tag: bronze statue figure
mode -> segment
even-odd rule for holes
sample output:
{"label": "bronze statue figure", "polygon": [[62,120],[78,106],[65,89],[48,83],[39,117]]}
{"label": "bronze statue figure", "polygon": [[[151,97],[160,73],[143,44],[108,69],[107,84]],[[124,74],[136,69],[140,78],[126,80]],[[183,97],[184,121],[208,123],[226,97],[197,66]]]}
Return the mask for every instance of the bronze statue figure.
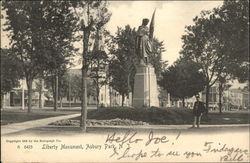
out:
{"label": "bronze statue figure", "polygon": [[144,18],[142,21],[142,25],[138,28],[136,40],[136,52],[139,58],[139,63],[142,64],[149,64],[149,56],[152,52],[152,42],[154,27],[154,19],[155,11],[154,11],[150,25],[150,30],[147,26],[148,22],[149,24],[149,19]]}
{"label": "bronze statue figure", "polygon": [[151,42],[149,38],[149,28],[147,26],[149,19],[143,19],[141,27],[140,25],[137,32],[136,49],[138,56],[139,54],[140,64],[142,61],[146,64],[148,64],[148,57],[149,55],[152,51]]}

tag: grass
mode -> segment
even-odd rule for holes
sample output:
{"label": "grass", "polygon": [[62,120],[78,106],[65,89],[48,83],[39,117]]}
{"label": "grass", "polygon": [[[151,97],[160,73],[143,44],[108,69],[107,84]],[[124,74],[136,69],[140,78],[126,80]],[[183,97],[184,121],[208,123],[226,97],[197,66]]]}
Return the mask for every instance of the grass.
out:
{"label": "grass", "polygon": [[41,119],[46,118],[63,115],[78,113],[80,113],[80,111],[74,110],[63,110],[53,111],[53,109],[33,109],[30,114],[29,112],[28,114],[27,110],[13,109],[4,109],[6,110],[1,110],[1,125],[5,125],[13,123],[18,123],[33,120]]}
{"label": "grass", "polygon": [[[157,108],[155,107],[146,109],[130,108],[125,108],[117,107],[115,108],[106,108],[95,110],[90,111],[88,114],[88,119],[95,119],[100,120],[120,118],[121,119],[127,119],[146,122],[150,124],[157,125],[168,125],[191,124],[193,121],[193,117],[192,110],[183,108]],[[221,114],[217,112],[211,112],[206,116],[202,116],[201,124],[249,124],[249,117],[250,113],[246,111],[239,111],[231,112],[225,112]],[[79,121],[79,117],[76,117],[75,120],[78,119]]]}
{"label": "grass", "polygon": [[[88,110],[88,119],[105,120],[113,119],[117,118],[124,119],[128,119],[136,121],[141,121],[146,122],[153,125],[172,125],[191,124],[193,121],[192,109],[176,108],[158,108],[154,107],[150,108],[141,108],[115,107],[110,108],[104,108]],[[27,110],[13,109],[9,109],[1,110],[1,125],[6,125],[6,124],[22,122],[39,119],[69,114],[80,113],[80,109],[70,109],[64,108],[55,112],[51,109],[33,109],[31,113],[27,113]],[[228,111],[221,114],[217,112],[210,112],[207,116],[203,116],[201,122],[203,124],[249,124],[249,117],[250,113],[246,111]],[[72,119],[78,120],[81,118],[79,117],[78,117]]]}

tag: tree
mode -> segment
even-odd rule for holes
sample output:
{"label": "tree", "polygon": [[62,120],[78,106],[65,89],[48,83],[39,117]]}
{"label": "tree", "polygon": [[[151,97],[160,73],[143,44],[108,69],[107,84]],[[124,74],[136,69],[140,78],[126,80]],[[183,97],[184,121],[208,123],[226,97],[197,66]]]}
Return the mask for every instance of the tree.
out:
{"label": "tree", "polygon": [[155,69],[156,76],[159,81],[160,77],[160,76],[163,71],[166,70],[167,65],[167,61],[163,61],[162,58],[162,53],[165,52],[165,49],[163,41],[159,41],[157,38],[153,38],[152,43],[152,48],[153,46],[152,53],[153,54],[149,55],[149,61]]}
{"label": "tree", "polygon": [[58,100],[62,98],[62,95],[65,90],[65,86],[66,84],[63,77],[66,73],[67,69],[65,68],[63,69],[57,69],[56,74],[48,72],[47,73],[44,77],[46,87],[47,87],[52,94],[53,98],[53,103],[54,111],[56,111],[58,107]]}
{"label": "tree", "polygon": [[[105,23],[107,23],[107,21],[101,21],[97,24],[96,25],[96,32],[94,36],[93,34],[94,41],[95,39],[93,49],[91,54],[89,62],[90,64],[90,73],[89,77],[93,79],[93,83],[96,89],[96,93],[97,107],[98,109],[99,104],[99,100],[100,88],[105,84],[107,84],[107,80],[106,73],[108,62],[108,56],[106,52],[104,50],[104,44],[103,42],[105,38],[109,34],[104,28]],[[102,19],[105,19],[105,17],[102,17]]]}
{"label": "tree", "polygon": [[53,83],[54,110],[57,111],[58,95],[58,77],[63,76],[67,69],[70,65],[71,59],[75,54],[77,49],[74,48],[73,43],[75,41],[75,36],[77,19],[71,10],[71,3],[66,1],[52,1],[54,2],[47,1],[43,1],[43,23],[41,27],[43,30],[43,38],[41,39],[42,43],[39,49],[47,56],[46,61],[44,64],[45,71],[44,76],[52,76],[51,82]]}
{"label": "tree", "polygon": [[91,60],[90,70],[91,70],[89,77],[93,80],[94,87],[95,86],[96,93],[97,105],[98,108],[99,104],[99,99],[100,89],[103,85],[107,84],[106,72],[108,63],[108,57],[105,51],[97,50],[95,52],[94,50],[91,56],[92,59]]}
{"label": "tree", "polygon": [[32,94],[32,85],[33,81],[38,75],[42,67],[39,61],[43,57],[36,48],[40,43],[41,33],[40,27],[42,16],[42,8],[39,1],[5,1],[1,4],[3,4],[3,9],[6,10],[7,20],[7,26],[6,30],[10,31],[11,35],[11,47],[13,54],[17,57],[15,58],[21,62],[26,80],[28,91],[28,112],[32,111],[31,110]]}
{"label": "tree", "polygon": [[220,26],[217,26],[217,35],[223,48],[223,53],[228,57],[227,61],[231,61],[230,64],[226,65],[226,68],[231,75],[236,78],[241,82],[248,81],[249,79],[249,22],[249,1],[244,0],[240,1],[236,0],[228,1],[230,0],[225,0],[222,6],[217,10],[215,10],[214,17],[217,17]]}
{"label": "tree", "polygon": [[50,73],[55,72],[64,64],[67,56],[72,55],[73,50],[71,44],[73,34],[74,22],[75,20],[70,10],[70,2],[66,1],[55,2],[41,1],[5,1],[3,5],[7,15],[7,30],[11,32],[11,46],[17,59],[21,61],[27,83],[28,91],[28,112],[31,112],[32,92],[32,86],[33,80],[44,75],[44,73],[50,71]]}
{"label": "tree", "polygon": [[169,101],[168,102],[169,96],[168,98],[169,95],[167,91],[161,87],[160,87],[159,91],[159,95],[158,98],[159,96],[160,107],[162,107],[166,106],[166,105]]}
{"label": "tree", "polygon": [[223,78],[224,77],[219,77],[218,82],[219,80],[219,85],[218,89],[219,93],[219,103],[218,101],[219,109],[219,113],[222,113],[222,105],[223,93],[224,91],[229,89],[231,86],[232,85],[227,83],[227,79]]}
{"label": "tree", "polygon": [[[58,76],[60,77],[58,78],[60,82],[58,83],[59,87],[58,92],[58,99],[60,99],[60,104],[62,107],[62,98],[63,98],[67,97],[69,100],[73,99],[75,103],[77,99],[80,99],[81,101],[81,75],[79,74],[73,74],[69,72],[68,72]],[[91,95],[92,96],[95,97],[96,95],[96,91],[92,81],[88,79],[87,84],[88,89],[87,96],[89,99]],[[45,83],[46,89],[47,89],[53,94],[54,91],[51,89],[55,89],[55,84],[52,82],[54,82],[53,77],[47,77],[45,81]]]}
{"label": "tree", "polygon": [[[182,37],[184,43],[182,53],[184,56],[188,56],[198,63],[201,63],[203,68],[203,72],[206,76],[206,107],[208,107],[208,100],[209,89],[215,82],[219,81],[220,85],[220,91],[222,90],[223,84],[232,77],[236,77],[241,81],[248,79],[249,60],[248,55],[248,28],[249,24],[248,9],[248,1],[225,1],[222,7],[216,8],[210,11],[202,11],[200,17],[195,17],[194,21],[195,25],[186,27],[186,32],[187,34]],[[222,93],[220,92],[220,96]],[[221,104],[220,109],[221,111]]]}
{"label": "tree", "polygon": [[115,38],[114,36],[111,41],[112,42],[109,47],[110,52],[112,55],[112,59],[110,60],[109,67],[109,73],[110,83],[109,83],[111,87],[121,94],[122,98],[122,107],[124,104],[125,96],[128,96],[129,92],[133,91],[134,78],[135,72],[135,66],[137,61],[138,63],[138,59],[135,53],[135,42],[136,30],[131,28],[128,24],[125,28],[126,29],[118,28]]}
{"label": "tree", "polygon": [[78,75],[72,75],[71,78],[71,96],[73,97],[74,101],[75,102],[77,98],[81,99],[81,77]]}
{"label": "tree", "polygon": [[58,77],[58,82],[59,80],[58,86],[59,90],[58,88],[58,93],[60,101],[60,106],[62,109],[62,100],[64,97],[68,97],[69,96],[69,92],[70,78],[68,73],[64,73],[63,75]]}
{"label": "tree", "polygon": [[198,65],[194,62],[190,60],[184,59],[186,58],[181,58],[174,63],[174,65],[170,66],[166,71],[162,73],[162,78],[159,82],[160,86],[162,87],[173,96],[173,97],[182,99],[183,108],[184,106],[185,108],[185,98],[191,97],[195,95],[204,89],[205,81],[204,75],[200,72],[199,73],[200,66]]}
{"label": "tree", "polygon": [[19,61],[12,57],[12,53],[10,49],[1,49],[1,74],[0,78],[1,88],[1,109],[3,106],[3,98],[5,94],[9,92],[14,88],[20,86],[19,80],[22,78],[22,69],[21,64]]}
{"label": "tree", "polygon": [[43,81],[44,80],[40,79],[39,80],[35,82],[35,90],[38,91],[39,95],[39,108],[42,108],[42,101],[43,87]]}
{"label": "tree", "polygon": [[88,59],[89,61],[89,44],[91,32],[94,31],[94,25],[104,21],[104,24],[109,21],[111,15],[108,11],[107,6],[107,2],[99,1],[83,1],[85,2],[77,1],[72,1],[73,6],[79,22],[79,31],[83,33],[81,38],[82,40],[83,45],[82,58],[82,91],[81,98],[82,102],[81,107],[81,114],[80,125],[81,129],[85,132],[86,130],[87,108],[87,80],[89,64]]}
{"label": "tree", "polygon": [[[136,71],[136,65],[140,62],[135,50],[135,42],[137,33],[135,28],[132,29],[129,25],[126,25],[124,29],[118,28],[116,35],[117,36],[111,37],[111,44],[109,44],[109,50],[112,55],[109,67],[110,86],[120,93],[122,97],[122,106],[126,95],[128,97],[129,92],[133,92],[134,88],[134,78]],[[157,77],[159,77],[162,71],[166,66],[166,62],[162,61],[161,56],[164,51],[164,47],[163,42],[161,42],[155,37],[152,42],[153,42],[153,51],[149,58],[149,62],[154,66]]]}
{"label": "tree", "polygon": [[219,88],[219,108],[220,114],[222,111],[222,105],[221,101],[224,89],[227,85],[228,80],[237,78],[240,82],[249,81],[248,71],[249,73],[249,52],[248,48],[249,26],[249,1],[225,1],[222,7],[218,9],[214,9],[213,18],[217,20],[214,24],[216,31],[216,37],[218,38],[219,42],[221,48],[220,53],[222,59],[221,60],[219,68],[217,70],[218,74]]}
{"label": "tree", "polygon": [[223,62],[223,55],[220,55],[221,49],[219,42],[219,40],[216,36],[215,34],[217,29],[215,28],[214,23],[214,22],[210,20],[214,18],[215,17],[209,15],[211,15],[211,11],[202,11],[200,17],[195,17],[193,20],[195,24],[196,25],[191,25],[186,27],[186,34],[182,36],[183,44],[181,54],[186,58],[188,58],[192,60],[201,66],[202,71],[205,76],[206,90],[206,108],[208,108],[209,96],[209,91],[210,89],[215,83],[218,80],[219,76],[217,75],[217,71]]}
{"label": "tree", "polygon": [[214,28],[216,29],[214,34],[218,40],[218,44],[220,45],[220,48],[215,50],[219,51],[220,60],[219,65],[216,70],[218,78],[219,86],[219,108],[220,114],[222,111],[222,105],[221,101],[224,89],[227,85],[227,81],[237,78],[241,82],[248,81],[249,63],[248,39],[249,27],[249,6],[248,1],[224,1],[223,7],[213,9],[210,20],[213,24]]}
{"label": "tree", "polygon": [[130,73],[128,69],[124,69],[122,66],[126,64],[126,63],[123,62],[118,60],[113,60],[109,65],[109,74],[111,78],[111,79],[110,83],[109,83],[112,88],[120,93],[122,97],[122,107],[124,104],[125,96],[128,96],[129,92],[131,92],[131,90],[129,88],[129,83],[128,85],[129,79],[128,80],[129,76]]}

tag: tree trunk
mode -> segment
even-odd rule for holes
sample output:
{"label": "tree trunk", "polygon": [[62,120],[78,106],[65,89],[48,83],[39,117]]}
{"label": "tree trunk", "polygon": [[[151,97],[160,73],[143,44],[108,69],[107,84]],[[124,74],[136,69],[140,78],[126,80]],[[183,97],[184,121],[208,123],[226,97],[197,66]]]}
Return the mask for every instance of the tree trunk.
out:
{"label": "tree trunk", "polygon": [[4,95],[2,94],[1,95],[1,99],[0,108],[2,111],[3,107]]}
{"label": "tree trunk", "polygon": [[205,107],[206,105],[206,110],[205,114],[208,114],[209,102],[209,92],[210,86],[209,88],[209,83],[207,83],[206,86],[206,103]]}
{"label": "tree trunk", "polygon": [[69,73],[69,77],[68,90],[68,96],[69,108],[71,108],[71,80],[70,75]]}
{"label": "tree trunk", "polygon": [[60,109],[62,109],[62,100],[63,96],[62,89],[62,78],[60,78],[60,83],[58,83],[58,93],[60,104]]}
{"label": "tree trunk", "polygon": [[39,108],[42,108],[42,92],[43,91],[39,90]]}
{"label": "tree trunk", "polygon": [[109,86],[109,97],[110,103],[110,107],[112,107],[112,93],[111,86]]}
{"label": "tree trunk", "polygon": [[123,93],[122,96],[122,108],[124,105],[125,95]]}
{"label": "tree trunk", "polygon": [[182,98],[182,103],[184,109],[185,106],[185,98]]}
{"label": "tree trunk", "polygon": [[83,39],[83,50],[82,59],[83,57],[82,64],[82,90],[81,95],[82,99],[81,106],[81,112],[80,127],[83,132],[86,132],[86,128],[87,112],[87,76],[88,78],[87,73],[88,71],[87,66],[88,48],[89,39],[90,33],[89,29],[87,29],[83,31],[84,36]]}
{"label": "tree trunk", "polygon": [[97,83],[96,87],[97,101],[96,105],[98,109],[99,105],[99,97],[100,93],[99,86]]}
{"label": "tree trunk", "polygon": [[62,96],[60,96],[60,109],[62,109]]}
{"label": "tree trunk", "polygon": [[[99,71],[100,64],[99,59],[97,59],[97,68],[95,72],[96,76],[97,76],[96,79],[96,89],[97,101],[96,105],[98,109],[99,106],[99,91],[100,93],[99,88],[99,73],[98,75]],[[98,27],[97,29],[97,33],[96,38],[97,36],[97,43],[96,41],[97,46],[96,44],[97,47],[97,50],[101,50],[99,48],[100,32]]]}
{"label": "tree trunk", "polygon": [[30,113],[32,108],[32,86],[33,80],[32,79],[28,79],[26,78],[27,83],[28,95],[28,113]]}
{"label": "tree trunk", "polygon": [[57,111],[58,107],[58,76],[56,73],[55,80],[55,90],[54,103],[54,111]]}
{"label": "tree trunk", "polygon": [[87,77],[87,69],[85,67],[85,62],[82,68],[82,92],[80,93],[82,93],[81,97],[82,95],[81,110],[81,115],[80,126],[83,132],[86,132],[86,128],[87,112],[87,79],[86,81]]}
{"label": "tree trunk", "polygon": [[39,97],[39,107],[41,110],[42,106],[42,98],[43,86],[42,79],[39,79],[39,85],[38,89]]}
{"label": "tree trunk", "polygon": [[131,102],[131,106],[133,106],[133,102],[134,92],[132,90],[131,100],[130,98]]}
{"label": "tree trunk", "polygon": [[219,82],[219,113],[222,113],[222,99],[223,87],[223,83]]}
{"label": "tree trunk", "polygon": [[93,25],[93,19],[89,22],[90,15],[89,8],[89,2],[88,4],[87,14],[88,16],[88,25],[87,27],[85,26],[83,21],[81,21],[82,30],[83,34],[83,45],[82,62],[82,87],[81,98],[82,96],[81,110],[80,127],[83,132],[86,132],[86,128],[87,112],[87,82],[88,62],[87,63],[88,56],[88,52],[89,42],[90,32]]}
{"label": "tree trunk", "polygon": [[52,95],[53,97],[52,96],[53,104],[53,108],[54,110],[55,102],[55,78],[52,76],[50,80],[51,84],[52,91]]}

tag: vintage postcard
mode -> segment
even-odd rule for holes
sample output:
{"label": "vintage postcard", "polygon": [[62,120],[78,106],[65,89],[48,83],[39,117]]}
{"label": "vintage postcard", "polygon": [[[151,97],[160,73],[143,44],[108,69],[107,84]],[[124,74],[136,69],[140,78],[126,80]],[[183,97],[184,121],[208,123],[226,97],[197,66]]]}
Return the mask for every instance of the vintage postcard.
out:
{"label": "vintage postcard", "polygon": [[13,162],[249,162],[249,71],[249,1],[129,1],[1,1],[1,163]]}

